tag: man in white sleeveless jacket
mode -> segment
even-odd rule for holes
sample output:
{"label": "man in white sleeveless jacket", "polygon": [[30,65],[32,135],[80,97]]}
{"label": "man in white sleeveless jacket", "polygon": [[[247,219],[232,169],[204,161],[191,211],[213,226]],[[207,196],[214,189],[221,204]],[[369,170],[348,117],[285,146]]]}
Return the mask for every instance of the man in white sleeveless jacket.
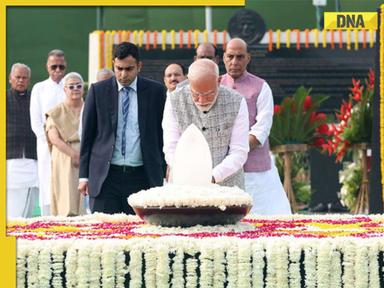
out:
{"label": "man in white sleeveless jacket", "polygon": [[247,106],[245,100],[241,95],[231,89],[219,85],[219,70],[217,64],[208,59],[200,59],[192,63],[188,72],[188,84],[181,87],[170,94],[166,101],[163,120],[164,150],[166,162],[171,168],[176,145],[181,135],[190,124],[195,124],[202,132],[211,150],[213,166],[213,177],[212,182],[228,186],[237,186],[244,189],[243,166],[246,160],[249,149],[248,134],[249,127]]}

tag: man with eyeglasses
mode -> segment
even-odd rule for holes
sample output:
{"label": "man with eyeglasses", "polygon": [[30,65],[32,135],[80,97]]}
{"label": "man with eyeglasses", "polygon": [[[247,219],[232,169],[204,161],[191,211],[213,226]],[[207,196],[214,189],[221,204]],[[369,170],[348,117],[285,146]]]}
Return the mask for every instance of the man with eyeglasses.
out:
{"label": "man with eyeglasses", "polygon": [[244,166],[245,184],[245,190],[253,196],[253,206],[251,212],[258,214],[291,214],[290,206],[275,165],[272,160],[270,155],[268,138],[272,124],[273,116],[273,99],[272,92],[266,81],[248,72],[247,71],[247,66],[250,61],[251,56],[248,51],[246,42],[239,38],[234,38],[229,41],[224,52],[223,59],[227,73],[221,77],[221,84],[231,88],[239,92],[247,101],[249,116],[249,142],[250,150],[247,161]]}
{"label": "man with eyeglasses", "polygon": [[113,61],[114,77],[92,84],[87,94],[83,115],[83,125],[81,141],[79,184],[78,189],[80,193],[90,196],[90,207],[92,212],[101,212],[110,214],[119,213],[134,214],[133,209],[128,205],[127,198],[130,194],[146,189],[163,184],[165,163],[162,151],[163,143],[163,135],[161,125],[166,94],[166,88],[160,83],[138,76],[142,65],[137,45],[127,42],[123,42],[116,46],[113,55]]}
{"label": "man with eyeglasses", "polygon": [[31,127],[37,138],[37,153],[38,163],[39,185],[39,199],[41,215],[50,215],[50,193],[51,171],[51,159],[45,135],[44,125],[46,120],[45,113],[60,103],[64,101],[65,95],[62,80],[65,74],[66,66],[65,56],[62,50],[55,49],[49,52],[48,54],[46,66],[49,76],[49,78],[34,85],[32,91],[31,96],[30,111]]}
{"label": "man with eyeglasses", "polygon": [[171,169],[176,146],[182,134],[190,124],[196,125],[202,132],[207,141],[212,155],[213,171],[213,177],[212,182],[222,185],[244,187],[244,180],[242,167],[246,160],[249,149],[248,140],[248,114],[246,102],[240,94],[223,86],[218,86],[219,70],[217,64],[208,59],[198,59],[190,65],[188,72],[188,83],[172,92],[167,99],[164,110],[163,126],[164,134],[164,151],[167,164]]}
{"label": "man with eyeglasses", "polygon": [[27,65],[20,63],[16,63],[12,65],[9,81],[11,88],[6,94],[6,149],[7,177],[7,217],[31,217],[37,200],[39,196],[38,187],[37,161],[36,148],[36,138],[31,128],[29,112],[30,100],[30,91],[27,90],[31,76],[31,70]]}

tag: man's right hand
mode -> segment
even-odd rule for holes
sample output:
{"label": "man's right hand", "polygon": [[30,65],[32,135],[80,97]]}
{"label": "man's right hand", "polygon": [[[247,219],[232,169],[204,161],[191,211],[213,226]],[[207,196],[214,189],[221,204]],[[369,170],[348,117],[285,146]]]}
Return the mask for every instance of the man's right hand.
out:
{"label": "man's right hand", "polygon": [[78,191],[85,196],[87,196],[89,194],[88,191],[88,182],[86,181],[81,181],[78,186]]}

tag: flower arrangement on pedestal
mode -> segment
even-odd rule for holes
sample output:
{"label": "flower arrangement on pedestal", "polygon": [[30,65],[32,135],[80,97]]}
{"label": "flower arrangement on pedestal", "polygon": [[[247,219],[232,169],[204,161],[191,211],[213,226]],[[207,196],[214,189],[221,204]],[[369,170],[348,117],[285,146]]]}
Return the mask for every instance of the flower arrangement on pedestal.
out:
{"label": "flower arrangement on pedestal", "polygon": [[365,85],[361,84],[360,80],[352,79],[353,88],[349,88],[351,92],[348,101],[343,101],[339,111],[336,112],[337,123],[329,125],[329,138],[327,142],[322,145],[323,149],[329,153],[329,155],[334,154],[336,155],[336,161],[340,162],[348,151],[352,148],[354,144],[365,143],[371,143],[372,123],[372,100],[374,92],[374,78],[375,76],[373,70],[369,70],[368,76],[365,80]]}
{"label": "flower arrangement on pedestal", "polygon": [[350,162],[344,162],[344,168],[339,173],[339,179],[341,186],[340,192],[340,196],[341,202],[345,205],[351,210],[354,210],[356,201],[362,180],[362,168],[360,163]]}
{"label": "flower arrangement on pedestal", "polygon": [[272,152],[283,154],[276,157],[276,162],[282,181],[293,211],[300,207],[300,205],[296,207],[296,202],[306,205],[310,198],[310,184],[302,165],[298,165],[298,159],[305,159],[304,152],[311,146],[321,147],[325,142],[323,135],[328,134],[328,117],[323,113],[318,113],[317,111],[323,101],[327,100],[328,96],[310,96],[311,90],[301,86],[296,91],[293,95],[285,98],[280,105],[274,105],[274,111],[273,124],[271,130],[269,139]]}
{"label": "flower arrangement on pedestal", "polygon": [[359,181],[359,188],[357,192],[347,183],[343,183],[342,195],[348,207],[352,208],[354,213],[369,213],[369,179],[368,175],[369,171],[369,158],[367,153],[370,148],[372,129],[372,103],[374,91],[374,80],[375,76],[373,70],[370,70],[364,84],[359,80],[352,79],[353,88],[350,88],[349,101],[343,101],[340,109],[336,114],[338,123],[330,125],[329,134],[329,140],[323,146],[323,150],[328,151],[329,154],[335,154],[337,162],[341,162],[347,152],[354,151],[359,155],[359,160],[353,161],[360,164],[361,170],[353,173],[356,177],[352,181]]}
{"label": "flower arrangement on pedestal", "polygon": [[273,124],[270,133],[269,139],[271,147],[279,145],[292,144],[306,144],[313,145],[320,148],[325,142],[322,136],[328,132],[328,117],[323,113],[318,113],[317,111],[322,103],[329,97],[327,96],[310,96],[311,90],[301,86],[296,91],[293,96],[286,97],[280,105],[275,105],[274,108]]}

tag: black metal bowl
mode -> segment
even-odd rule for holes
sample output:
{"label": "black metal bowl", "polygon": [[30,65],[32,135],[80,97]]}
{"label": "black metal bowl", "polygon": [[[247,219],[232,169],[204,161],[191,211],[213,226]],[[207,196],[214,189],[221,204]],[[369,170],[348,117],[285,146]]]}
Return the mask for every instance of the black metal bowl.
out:
{"label": "black metal bowl", "polygon": [[187,227],[197,225],[217,225],[234,224],[241,220],[250,210],[251,206],[242,205],[244,206],[227,206],[225,210],[222,210],[217,207],[210,206],[206,207],[152,207],[132,207],[137,215],[146,222],[153,225],[158,225],[168,227]]}

